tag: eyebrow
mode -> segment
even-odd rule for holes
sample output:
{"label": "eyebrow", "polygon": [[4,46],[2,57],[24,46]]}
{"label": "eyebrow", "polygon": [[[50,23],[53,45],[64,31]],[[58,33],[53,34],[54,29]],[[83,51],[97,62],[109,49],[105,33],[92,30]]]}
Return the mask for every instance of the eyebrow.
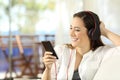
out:
{"label": "eyebrow", "polygon": [[[79,28],[81,27],[75,26],[74,27],[75,28]],[[72,27],[74,26],[70,25],[70,27]]]}
{"label": "eyebrow", "polygon": [[75,26],[74,29],[80,29],[80,27]]}

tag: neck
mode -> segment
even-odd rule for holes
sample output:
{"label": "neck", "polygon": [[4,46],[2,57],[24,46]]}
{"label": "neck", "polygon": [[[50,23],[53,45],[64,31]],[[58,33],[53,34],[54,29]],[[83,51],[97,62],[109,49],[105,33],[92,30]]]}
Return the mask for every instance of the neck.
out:
{"label": "neck", "polygon": [[82,55],[83,55],[89,51],[90,51],[90,45],[86,46],[78,47],[76,47],[76,50]]}
{"label": "neck", "polygon": [[90,51],[90,40],[85,42],[87,43],[82,46],[81,47],[81,48],[83,55],[89,51]]}
{"label": "neck", "polygon": [[89,51],[90,51],[90,47],[85,47],[81,49],[83,54],[83,55]]}

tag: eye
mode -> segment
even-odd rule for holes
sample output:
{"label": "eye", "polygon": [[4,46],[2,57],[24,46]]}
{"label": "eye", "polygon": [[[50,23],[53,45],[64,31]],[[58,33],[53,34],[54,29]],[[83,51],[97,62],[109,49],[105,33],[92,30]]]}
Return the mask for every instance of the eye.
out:
{"label": "eye", "polygon": [[70,25],[70,30],[72,30],[72,25]]}
{"label": "eye", "polygon": [[70,30],[72,30],[72,27],[70,27]]}
{"label": "eye", "polygon": [[78,30],[74,30],[78,32],[81,30],[76,29]]}
{"label": "eye", "polygon": [[75,31],[79,32],[81,30],[79,28],[75,28]]}

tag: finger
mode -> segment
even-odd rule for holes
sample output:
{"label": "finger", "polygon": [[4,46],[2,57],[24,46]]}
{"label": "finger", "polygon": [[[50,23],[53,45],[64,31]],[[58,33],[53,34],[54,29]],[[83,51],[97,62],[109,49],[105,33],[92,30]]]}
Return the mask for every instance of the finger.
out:
{"label": "finger", "polygon": [[44,64],[51,64],[55,62],[57,60],[55,59],[45,59],[43,60]]}
{"label": "finger", "polygon": [[55,59],[44,59],[45,62],[55,62],[57,60]]}
{"label": "finger", "polygon": [[43,58],[44,63],[46,61],[55,61],[56,59],[56,58],[44,57]]}
{"label": "finger", "polygon": [[50,65],[54,63],[55,62],[47,62],[49,63],[45,63],[45,65]]}
{"label": "finger", "polygon": [[44,58],[56,59],[56,57],[52,55],[48,54],[50,55],[45,55]]}
{"label": "finger", "polygon": [[51,55],[53,53],[49,52],[45,52],[44,55],[44,56],[47,55]]}

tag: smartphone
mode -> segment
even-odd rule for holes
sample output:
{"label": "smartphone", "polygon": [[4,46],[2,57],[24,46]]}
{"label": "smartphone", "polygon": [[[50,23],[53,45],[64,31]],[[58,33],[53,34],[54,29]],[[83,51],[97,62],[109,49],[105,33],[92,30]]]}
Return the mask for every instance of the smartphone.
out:
{"label": "smartphone", "polygon": [[58,57],[54,49],[53,48],[53,47],[50,41],[43,41],[41,42],[45,49],[45,51],[49,51],[53,53],[52,55],[56,57],[57,60],[58,58]]}

